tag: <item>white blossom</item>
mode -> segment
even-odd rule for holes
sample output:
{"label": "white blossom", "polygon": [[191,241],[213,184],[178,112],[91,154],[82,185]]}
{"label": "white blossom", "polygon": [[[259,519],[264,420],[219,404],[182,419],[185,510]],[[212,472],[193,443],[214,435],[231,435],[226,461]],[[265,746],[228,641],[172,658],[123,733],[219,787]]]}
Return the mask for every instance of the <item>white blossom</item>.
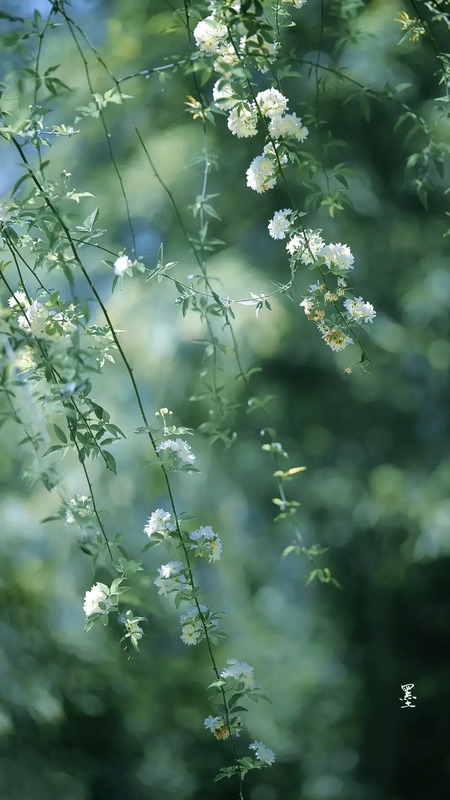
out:
{"label": "white blossom", "polygon": [[213,54],[218,52],[223,41],[227,36],[227,29],[225,25],[217,21],[213,14],[198,23],[193,32],[196,43],[200,50],[207,54]]}
{"label": "white blossom", "polygon": [[269,131],[273,138],[278,139],[283,137],[288,138],[294,138],[298,141],[302,142],[305,141],[309,133],[308,128],[302,125],[301,118],[300,120],[295,113],[282,115],[278,114],[272,116],[269,125]]}
{"label": "white blossom", "polygon": [[273,159],[265,155],[254,157],[246,173],[247,179],[247,185],[258,193],[262,193],[275,186],[276,182],[276,177],[274,176],[275,166]]}
{"label": "white blossom", "polygon": [[256,740],[249,745],[249,749],[254,750],[257,758],[262,763],[269,766],[275,762],[275,756],[273,751],[266,746],[263,742],[259,742]]}
{"label": "white blossom", "polygon": [[232,108],[239,101],[235,100],[233,87],[231,83],[226,83],[220,78],[215,84],[213,88],[213,99],[218,104],[221,109],[228,110]]}
{"label": "white blossom", "polygon": [[211,526],[201,526],[199,529],[194,531],[188,535],[193,543],[190,545],[191,549],[195,551],[195,554],[201,556],[207,553],[208,557],[210,563],[217,561],[221,558],[222,547],[222,543],[219,537],[213,530]]}
{"label": "white blossom", "polygon": [[304,308],[304,313],[309,317],[311,314],[313,310],[314,306],[314,299],[311,297],[306,297],[299,305]]}
{"label": "white blossom", "polygon": [[311,230],[305,230],[293,236],[286,246],[286,248],[291,255],[300,252],[300,259],[303,264],[307,265],[312,263],[320,257],[323,248],[325,244],[324,241],[319,234],[315,233]]}
{"label": "white blossom", "polygon": [[196,645],[201,637],[201,630],[197,629],[193,624],[189,624],[182,627],[181,640],[187,645]]}
{"label": "white blossom", "polygon": [[223,44],[218,47],[217,51],[218,57],[213,66],[214,66],[215,71],[227,78],[231,78],[233,68],[239,64],[239,58],[234,49],[233,44]]}
{"label": "white blossom", "polygon": [[230,131],[239,138],[246,138],[255,136],[257,132],[257,114],[256,107],[249,104],[245,105],[241,103],[230,110],[228,117],[227,125]]}
{"label": "white blossom", "polygon": [[160,577],[164,579],[179,575],[183,567],[182,562],[177,560],[178,561],[171,561],[166,564],[161,566],[158,570]]}
{"label": "white blossom", "polygon": [[353,343],[353,339],[342,331],[340,328],[330,328],[320,322],[317,326],[322,334],[322,337],[331,349],[332,351],[337,352],[344,350],[348,345]]}
{"label": "white blossom", "polygon": [[284,239],[290,228],[290,223],[288,216],[292,213],[292,209],[286,207],[285,209],[275,212],[274,216],[269,223],[268,228],[270,236],[275,239]]}
{"label": "white blossom", "polygon": [[25,309],[29,308],[30,304],[28,300],[25,292],[19,291],[14,293],[14,295],[9,298],[8,303],[11,309],[17,306],[21,307]]}
{"label": "white blossom", "polygon": [[186,578],[183,572],[183,566],[181,561],[171,561],[158,568],[158,576],[154,582],[158,589],[158,593],[163,596],[177,589],[182,585],[186,584]]}
{"label": "white blossom", "polygon": [[208,610],[206,606],[200,604],[199,606],[203,619],[203,621],[196,606],[190,607],[185,613],[180,616],[180,621],[182,628],[181,638],[184,643],[188,645],[195,645],[204,637],[205,629],[213,631],[217,629],[218,625],[218,620]]}
{"label": "white blossom", "polygon": [[286,109],[288,105],[288,99],[278,90],[274,88],[270,88],[257,94],[256,101],[261,113],[269,117],[273,117],[275,115],[281,115]]}
{"label": "white blossom", "polygon": [[357,298],[349,298],[344,301],[344,306],[347,311],[347,319],[350,321],[354,321],[368,323],[372,323],[375,316],[376,316],[376,311],[371,303],[363,301],[362,297]]}
{"label": "white blossom", "polygon": [[150,516],[144,528],[144,533],[150,538],[154,532],[165,534],[167,536],[170,532],[175,530],[173,523],[171,521],[171,514],[158,507]]}
{"label": "white blossom", "polygon": [[245,689],[255,688],[254,672],[254,668],[249,665],[245,662],[240,662],[236,659],[228,659],[226,662],[227,665],[220,674],[223,678],[231,677],[243,683]]}
{"label": "white blossom", "polygon": [[[99,583],[95,583],[90,590],[86,592],[83,607],[86,616],[90,616],[95,613],[104,614],[109,607],[111,607],[111,601],[107,594]],[[106,605],[106,609],[100,607],[99,604],[101,602]]]}
{"label": "white blossom", "polygon": [[223,721],[223,717],[219,716],[213,718],[211,714],[209,717],[204,720],[204,726],[209,729],[212,733],[220,727]]}
{"label": "white blossom", "polygon": [[191,448],[183,439],[178,438],[175,440],[167,439],[162,441],[156,448],[157,452],[168,450],[175,454],[180,460],[186,463],[195,463],[195,455],[191,452]]}
{"label": "white blossom", "polygon": [[127,256],[123,255],[118,257],[114,263],[114,271],[117,276],[120,276],[124,274],[128,268],[132,265],[132,262]]}
{"label": "white blossom", "polygon": [[325,259],[326,264],[330,267],[332,263],[336,264],[338,268],[344,270],[353,269],[354,258],[349,247],[340,243],[333,243],[328,245],[323,246],[319,254],[321,256]]}
{"label": "white blossom", "polygon": [[64,323],[64,319],[58,314],[50,314],[47,308],[38,300],[34,300],[31,304],[28,304],[25,308],[24,314],[19,316],[17,320],[18,326],[24,331],[33,335],[37,338],[48,340],[53,340],[61,337],[61,333],[56,329],[52,330],[48,331],[53,319],[63,327],[67,326],[68,333],[75,327],[68,320]]}

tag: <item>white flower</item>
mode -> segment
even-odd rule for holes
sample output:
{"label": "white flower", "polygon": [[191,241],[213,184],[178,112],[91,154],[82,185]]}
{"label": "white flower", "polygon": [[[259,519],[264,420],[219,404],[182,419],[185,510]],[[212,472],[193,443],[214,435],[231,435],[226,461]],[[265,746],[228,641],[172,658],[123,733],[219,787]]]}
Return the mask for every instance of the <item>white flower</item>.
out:
{"label": "white flower", "polygon": [[226,25],[220,23],[211,15],[198,23],[193,32],[196,43],[200,50],[207,54],[213,54],[218,52],[224,40],[227,36],[227,30]]}
{"label": "white flower", "polygon": [[257,94],[256,99],[257,104],[262,114],[271,117],[282,114],[286,109],[288,105],[288,100],[281,92],[274,88],[270,88]]}
{"label": "white flower", "polygon": [[276,178],[274,177],[275,165],[273,159],[265,155],[261,155],[254,158],[246,172],[247,180],[247,185],[252,189],[259,193],[262,193],[275,186],[276,182]]}
{"label": "white flower", "polygon": [[220,727],[223,721],[223,717],[219,716],[213,718],[210,714],[210,716],[204,720],[204,726],[209,729],[212,733]]}
{"label": "white flower", "polygon": [[158,568],[159,576],[155,579],[154,583],[158,588],[158,592],[160,595],[165,596],[169,593],[178,589],[181,585],[186,584],[186,578],[183,572],[183,566],[181,561],[172,561]]}
{"label": "white flower", "polygon": [[338,328],[330,328],[319,322],[318,327],[322,335],[322,337],[331,349],[332,351],[337,352],[345,349],[348,345],[353,343],[353,339]]}
{"label": "white flower", "polygon": [[286,250],[288,251],[291,256],[301,247],[302,243],[301,239],[300,239],[299,235],[295,234],[289,241],[286,246]]}
{"label": "white flower", "polygon": [[288,219],[288,215],[292,214],[292,209],[288,208],[275,212],[274,216],[269,223],[268,228],[270,236],[275,239],[284,239],[290,228],[290,222]]}
{"label": "white flower", "polygon": [[174,526],[171,521],[171,514],[158,507],[150,516],[144,528],[144,532],[150,538],[154,532],[165,534],[167,536],[170,532],[175,530]]}
{"label": "white flower", "polygon": [[239,58],[234,49],[233,44],[223,44],[217,48],[218,57],[213,66],[216,72],[228,78],[232,77],[232,69],[239,64]]}
{"label": "white flower", "polygon": [[272,116],[269,125],[269,131],[273,138],[278,139],[282,137],[294,138],[301,142],[305,141],[309,133],[308,129],[302,125],[301,119],[297,117],[295,113],[282,115],[278,114]]}
{"label": "white flower", "polygon": [[256,135],[257,131],[257,114],[256,107],[253,105],[240,103],[233,108],[232,109],[229,114],[227,124],[230,131],[239,138],[248,138]]}
{"label": "white flower", "polygon": [[304,308],[304,312],[309,318],[314,308],[314,302],[313,298],[309,297],[306,297],[299,305]]}
{"label": "white flower", "polygon": [[266,746],[263,742],[259,742],[256,740],[249,745],[249,749],[254,750],[256,754],[256,758],[264,764],[271,766],[275,761],[275,756],[273,751]]}
{"label": "white flower", "polygon": [[26,292],[19,291],[14,293],[14,295],[9,298],[8,303],[11,309],[19,305],[25,309],[29,308],[30,304],[25,293]]}
{"label": "white flower", "polygon": [[325,259],[327,266],[331,266],[332,263],[336,264],[338,268],[344,270],[353,269],[354,258],[349,247],[340,243],[334,243],[323,246],[319,254],[321,256]]}
{"label": "white flower", "polygon": [[171,561],[166,564],[161,566],[158,570],[160,577],[164,579],[167,579],[174,576],[178,576],[183,567],[182,562],[180,561]]}
{"label": "white flower", "polygon": [[47,326],[52,322],[52,317],[44,305],[37,300],[35,300],[25,308],[25,314],[18,317],[17,321],[20,328],[26,332],[32,334],[37,338],[48,340],[53,340],[58,338],[62,335],[56,329],[51,334],[46,330]]}
{"label": "white flower", "polygon": [[222,551],[222,543],[219,537],[217,537],[209,543],[209,562],[212,563],[218,560],[220,560]]}
{"label": "white flower", "polygon": [[223,79],[219,79],[215,84],[213,88],[213,99],[218,104],[221,109],[228,110],[232,108],[238,101],[234,97],[232,83],[224,83]]}
{"label": "white flower", "polygon": [[347,319],[350,321],[354,321],[368,323],[372,323],[375,316],[376,316],[376,312],[372,304],[368,302],[364,302],[362,297],[357,298],[349,298],[344,301],[344,306],[347,311]]}
{"label": "white flower", "polygon": [[156,448],[157,452],[168,450],[172,452],[182,461],[189,463],[195,463],[195,455],[191,452],[191,448],[183,439],[178,438],[175,440],[167,439],[162,441]]}
{"label": "white flower", "polygon": [[191,546],[191,550],[194,550],[196,555],[201,557],[206,553],[208,554],[208,558],[210,563],[214,562],[220,559],[222,550],[222,543],[220,539],[210,526],[202,526],[197,530],[191,532],[189,536],[194,543]]}
{"label": "white flower", "polygon": [[231,677],[243,683],[245,689],[251,688],[255,688],[254,672],[254,668],[249,665],[245,662],[240,662],[236,659],[228,659],[226,662],[227,665],[220,674],[223,678]]}
{"label": "white flower", "polygon": [[117,276],[120,276],[124,274],[128,268],[132,265],[132,262],[127,256],[123,255],[118,257],[114,263],[114,271]]}
{"label": "white flower", "polygon": [[193,645],[197,644],[201,636],[201,630],[197,629],[194,625],[190,624],[183,626],[182,631],[181,638],[183,642],[187,645]]}
{"label": "white flower", "polygon": [[[96,613],[104,614],[109,607],[111,607],[111,601],[107,594],[99,583],[96,583],[90,590],[86,592],[83,607],[86,617]],[[101,602],[106,605],[106,609],[101,608],[98,604]]]}
{"label": "white flower", "polygon": [[218,621],[214,614],[210,611],[204,605],[200,604],[199,606],[201,614],[200,616],[197,606],[193,606],[188,609],[186,613],[180,616],[180,622],[182,626],[181,640],[188,645],[196,645],[205,635],[205,628],[209,631],[213,631],[217,629],[218,625]]}
{"label": "white flower", "polygon": [[322,249],[325,243],[319,234],[315,233],[311,230],[306,230],[305,232],[301,232],[293,236],[286,246],[286,248],[291,255],[293,255],[299,251],[301,252],[300,259],[303,264],[307,265],[312,263],[320,257]]}

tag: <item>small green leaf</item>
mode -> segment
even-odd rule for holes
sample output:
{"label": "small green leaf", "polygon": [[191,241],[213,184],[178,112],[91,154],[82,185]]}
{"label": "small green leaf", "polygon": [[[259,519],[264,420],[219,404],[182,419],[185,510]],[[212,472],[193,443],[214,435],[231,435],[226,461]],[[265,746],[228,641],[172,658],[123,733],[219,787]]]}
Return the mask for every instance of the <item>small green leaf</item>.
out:
{"label": "small green leaf", "polygon": [[65,433],[58,425],[54,424],[53,426],[55,433],[58,438],[63,444],[67,444],[67,438]]}

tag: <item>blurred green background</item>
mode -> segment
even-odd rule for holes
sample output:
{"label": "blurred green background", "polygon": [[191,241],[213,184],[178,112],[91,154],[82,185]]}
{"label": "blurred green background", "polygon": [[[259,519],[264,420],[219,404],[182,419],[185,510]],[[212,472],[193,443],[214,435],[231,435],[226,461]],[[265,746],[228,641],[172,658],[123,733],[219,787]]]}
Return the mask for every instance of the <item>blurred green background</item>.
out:
{"label": "blurred green background", "polygon": [[[247,400],[230,353],[221,359],[226,397],[241,404],[229,423],[238,438],[228,451],[197,434],[191,440],[201,474],[174,478],[178,506],[219,532],[225,549],[218,565],[196,567],[208,603],[225,613],[224,627],[230,638],[217,654],[218,664],[233,656],[254,665],[257,682],[273,701],[250,709],[248,735],[266,742],[277,754],[275,767],[247,776],[247,800],[437,800],[448,797],[450,758],[448,754],[449,654],[450,459],[448,449],[450,276],[445,245],[446,179],[430,173],[436,185],[425,211],[404,175],[405,159],[427,144],[417,136],[405,142],[406,129],[393,130],[402,108],[395,102],[372,102],[368,121],[357,98],[343,105],[356,87],[335,80],[319,94],[319,114],[333,138],[345,141],[345,149],[331,151],[329,165],[343,159],[362,176],[349,181],[353,207],[331,219],[324,209],[306,216],[307,226],[323,228],[326,240],[346,242],[355,254],[354,293],[375,304],[377,316],[364,341],[373,366],[364,372],[356,367],[358,349],[333,356],[298,305],[313,273],[298,274],[293,303],[279,295],[258,320],[252,307],[236,306],[236,329],[244,367],[262,366],[251,382],[255,396],[274,395],[269,411],[292,465],[308,466],[289,486],[291,496],[302,502],[299,517],[305,542],[331,548],[323,559],[344,589],[318,584],[306,585],[308,561],[280,555],[292,537],[288,523],[275,522],[273,463],[261,449],[261,416],[245,413]],[[30,487],[22,476],[30,461],[19,430],[3,426],[0,454],[1,527],[0,792],[1,800],[118,800],[234,798],[238,794],[232,782],[212,783],[217,770],[230,761],[229,747],[204,730],[203,721],[212,711],[205,688],[212,679],[206,647],[186,648],[179,638],[177,613],[152,586],[157,566],[168,557],[159,549],[143,555],[145,569],[130,591],[129,604],[148,619],[140,653],[130,662],[121,649],[119,626],[84,633],[83,595],[93,582],[90,559],[81,551],[73,527],[39,521],[59,507],[59,492]],[[180,315],[173,283],[144,283],[138,273],[111,297],[111,276],[97,251],[83,253],[131,359],[150,414],[168,405],[179,423],[197,428],[208,418],[209,405],[188,400],[202,389],[203,328],[196,314]],[[220,167],[209,179],[223,222],[211,225],[211,232],[226,243],[208,264],[224,296],[239,297],[273,290],[272,281],[286,281],[290,273],[283,244],[270,240],[266,225],[273,212],[288,205],[281,185],[261,197],[246,188],[245,169],[263,147],[259,139],[236,140],[221,115],[207,133]],[[320,63],[346,65],[349,76],[378,90],[408,82],[401,99],[431,124],[437,119],[432,99],[440,94],[436,60],[428,41],[399,44],[398,3],[356,2],[323,2],[326,26]],[[144,437],[132,436],[139,419],[122,367],[108,365],[92,393],[129,437],[115,446],[117,479],[94,462],[91,469],[110,535],[121,530],[130,553],[139,554],[145,540],[142,529],[151,511],[168,503],[158,473],[146,467]],[[192,79],[177,72],[161,83],[156,76],[127,81],[128,110],[193,233],[197,230],[189,207],[201,189],[202,165],[189,163],[202,152],[202,126],[185,113],[184,101],[194,90]],[[172,22],[172,8],[162,0],[118,2],[73,2],[69,12],[87,32],[118,78],[157,65],[187,51],[184,31],[162,33]],[[196,269],[181,235],[168,198],[149,169],[123,108],[111,104],[106,110],[113,146],[129,197],[139,252],[152,267],[161,241],[180,281]],[[106,233],[100,243],[117,251],[131,246],[123,202],[98,120],[80,120],[81,135],[58,141],[52,153],[52,174],[70,171],[74,188],[94,194],[72,209],[81,222],[98,203]],[[76,108],[90,101],[81,61],[63,25],[45,38],[43,66],[62,62],[58,74],[74,91],[56,102],[49,121],[73,125]],[[309,0],[286,37],[296,57],[316,61],[320,31],[320,3]],[[19,69],[34,52],[35,39],[8,49],[8,35],[21,25],[3,21],[2,78],[23,83],[23,98],[30,97],[32,83]],[[304,76],[285,81],[291,111],[304,112],[303,103],[315,104],[316,85],[306,66],[297,66]],[[20,174],[10,149],[0,147],[2,192],[6,193]],[[62,464],[66,491],[87,493],[78,463]],[[48,3],[3,2],[8,13],[27,15]],[[401,684],[414,683],[416,709],[401,709]],[[307,192],[293,167],[287,174],[301,208]],[[112,84],[91,58],[95,90],[105,92]],[[350,8],[359,9],[358,37],[339,43],[346,30],[354,31]],[[450,142],[449,124],[442,120],[435,131],[439,141]],[[217,325],[217,335],[230,346],[229,334]],[[444,51],[448,44],[437,29],[435,39]],[[307,147],[319,154],[313,130]],[[103,567],[95,578],[108,581],[111,576]],[[203,89],[210,99],[214,78]],[[242,734],[242,756],[250,740]]]}

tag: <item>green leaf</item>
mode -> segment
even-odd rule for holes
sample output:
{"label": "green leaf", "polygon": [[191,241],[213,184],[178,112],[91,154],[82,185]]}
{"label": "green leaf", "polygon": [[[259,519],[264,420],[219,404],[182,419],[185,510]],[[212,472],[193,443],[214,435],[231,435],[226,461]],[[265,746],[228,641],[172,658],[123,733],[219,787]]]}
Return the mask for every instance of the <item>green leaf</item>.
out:
{"label": "green leaf", "polygon": [[102,453],[104,457],[106,464],[107,469],[111,470],[114,474],[117,474],[116,462],[115,459],[109,451],[103,450],[102,449]]}
{"label": "green leaf", "polygon": [[67,438],[65,433],[58,425],[54,424],[53,426],[55,433],[58,438],[63,444],[67,444]]}

